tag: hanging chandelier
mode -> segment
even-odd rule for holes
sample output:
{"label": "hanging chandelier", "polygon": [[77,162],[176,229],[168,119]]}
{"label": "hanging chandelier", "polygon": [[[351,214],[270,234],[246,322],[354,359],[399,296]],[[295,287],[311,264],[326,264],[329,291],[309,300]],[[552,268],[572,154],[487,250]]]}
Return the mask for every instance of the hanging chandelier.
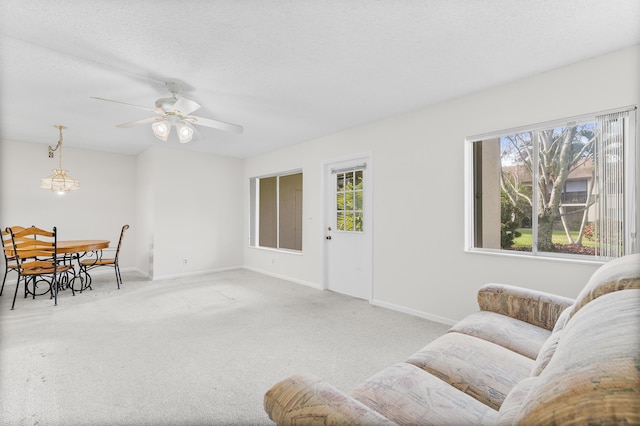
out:
{"label": "hanging chandelier", "polygon": [[79,181],[73,178],[67,174],[68,171],[62,168],[62,143],[63,139],[62,132],[66,127],[62,125],[55,125],[54,127],[58,128],[60,136],[56,146],[53,148],[49,145],[48,150],[49,158],[53,158],[55,150],[60,149],[59,154],[59,169],[53,169],[53,174],[40,180],[40,187],[44,189],[48,189],[53,192],[57,192],[59,194],[63,194],[70,191],[80,189]]}

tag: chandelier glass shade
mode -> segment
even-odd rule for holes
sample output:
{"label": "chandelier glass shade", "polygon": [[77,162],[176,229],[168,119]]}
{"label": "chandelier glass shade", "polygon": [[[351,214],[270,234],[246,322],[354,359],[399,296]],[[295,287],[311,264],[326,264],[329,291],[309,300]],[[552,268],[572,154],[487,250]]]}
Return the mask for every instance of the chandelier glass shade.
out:
{"label": "chandelier glass shade", "polygon": [[40,183],[40,187],[45,189],[49,189],[53,192],[62,193],[68,192],[72,190],[76,190],[80,188],[79,181],[73,178],[67,174],[67,170],[61,169],[53,169],[53,174],[47,177],[41,179]]}
{"label": "chandelier glass shade", "polygon": [[53,159],[54,153],[57,149],[60,149],[59,156],[59,169],[53,169],[53,174],[40,180],[40,188],[47,189],[53,192],[57,192],[59,194],[63,194],[72,190],[76,190],[80,188],[79,181],[68,175],[68,171],[62,168],[62,130],[67,127],[60,125],[53,126],[59,129],[60,138],[55,148],[48,146],[49,153],[49,157]]}

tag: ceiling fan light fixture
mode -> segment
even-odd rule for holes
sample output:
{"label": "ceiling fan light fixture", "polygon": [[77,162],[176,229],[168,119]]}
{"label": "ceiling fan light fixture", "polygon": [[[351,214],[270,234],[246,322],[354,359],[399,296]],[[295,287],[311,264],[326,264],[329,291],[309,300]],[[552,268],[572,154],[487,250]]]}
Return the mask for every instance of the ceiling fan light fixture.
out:
{"label": "ceiling fan light fixture", "polygon": [[200,103],[179,94],[183,86],[176,82],[165,82],[166,87],[171,92],[171,97],[160,98],[155,101],[155,108],[149,108],[124,102],[98,97],[90,97],[99,100],[112,102],[142,109],[156,114],[156,116],[116,125],[120,128],[127,128],[139,125],[146,125],[151,124],[155,137],[163,141],[167,141],[171,131],[171,127],[175,125],[180,143],[186,143],[192,140],[194,133],[197,133],[195,125],[203,126],[236,133],[243,133],[243,127],[238,125],[218,120],[194,116],[190,115],[201,107]]}
{"label": "ceiling fan light fixture", "polygon": [[161,120],[156,122],[152,124],[152,128],[155,136],[159,139],[163,141],[167,141],[169,134],[170,134],[171,126],[169,122],[165,120]]}
{"label": "ceiling fan light fixture", "polygon": [[176,125],[177,129],[178,136],[181,143],[186,143],[192,140],[194,129],[190,127],[190,126],[183,122],[180,123]]}

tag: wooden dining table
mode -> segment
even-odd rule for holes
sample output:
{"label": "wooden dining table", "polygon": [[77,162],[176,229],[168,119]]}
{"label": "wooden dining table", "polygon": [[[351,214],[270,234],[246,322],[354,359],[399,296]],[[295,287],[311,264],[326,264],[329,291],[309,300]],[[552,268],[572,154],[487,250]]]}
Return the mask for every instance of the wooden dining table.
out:
{"label": "wooden dining table", "polygon": [[[85,253],[109,248],[110,240],[62,240],[57,242],[57,253],[62,254]],[[13,252],[13,246],[5,246],[4,250],[10,257]],[[30,249],[28,246],[25,250]],[[21,252],[19,248],[17,252]]]}
{"label": "wooden dining table", "polygon": [[110,241],[108,240],[62,240],[57,242],[57,253],[65,254],[78,253],[85,253],[93,251],[101,250],[109,247]]}
{"label": "wooden dining table", "polygon": [[61,240],[57,242],[56,253],[64,255],[65,263],[67,260],[71,263],[74,259],[78,264],[79,269],[76,274],[74,267],[73,272],[74,278],[72,282],[75,282],[75,278],[80,279],[80,286],[79,290],[82,292],[85,288],[90,288],[91,279],[87,271],[80,268],[80,259],[89,253],[99,251],[108,248],[111,240]]}

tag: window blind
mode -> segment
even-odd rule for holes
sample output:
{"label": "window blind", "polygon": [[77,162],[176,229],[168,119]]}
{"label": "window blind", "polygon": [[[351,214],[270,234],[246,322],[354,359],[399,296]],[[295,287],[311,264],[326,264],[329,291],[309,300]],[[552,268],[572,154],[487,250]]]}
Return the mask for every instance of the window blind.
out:
{"label": "window blind", "polygon": [[624,198],[625,194],[624,181],[625,172],[624,167],[624,147],[625,133],[629,117],[629,111],[618,112],[596,116],[597,130],[594,151],[594,163],[596,171],[596,188],[597,192],[596,205],[598,212],[598,220],[596,224],[596,236],[600,243],[596,245],[596,255],[605,258],[621,257],[624,253],[624,221],[625,207]]}

